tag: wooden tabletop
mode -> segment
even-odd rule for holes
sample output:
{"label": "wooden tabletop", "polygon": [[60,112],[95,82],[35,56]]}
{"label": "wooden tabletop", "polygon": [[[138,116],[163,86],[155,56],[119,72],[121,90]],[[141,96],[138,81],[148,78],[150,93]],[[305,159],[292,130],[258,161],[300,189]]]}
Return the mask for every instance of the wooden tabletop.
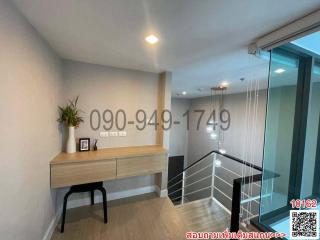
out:
{"label": "wooden tabletop", "polygon": [[81,152],[71,153],[73,154],[67,153],[61,153],[56,156],[50,163],[51,165],[78,162],[92,161],[112,159],[118,158],[131,157],[143,156],[159,154],[163,154],[167,153],[167,149],[166,149],[159,145],[149,145],[145,146],[125,147],[112,148],[108,148],[100,149],[96,151]]}

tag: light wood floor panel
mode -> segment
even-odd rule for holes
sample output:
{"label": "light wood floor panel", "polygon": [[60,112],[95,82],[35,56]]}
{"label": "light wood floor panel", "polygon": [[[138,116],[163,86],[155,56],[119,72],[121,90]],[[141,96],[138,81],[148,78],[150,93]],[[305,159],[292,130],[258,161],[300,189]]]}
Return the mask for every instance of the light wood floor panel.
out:
{"label": "light wood floor panel", "polygon": [[149,194],[138,197],[108,202],[108,218],[109,222],[106,224],[103,223],[103,213],[101,204],[97,204],[93,206],[88,206],[67,210],[65,230],[63,234],[59,233],[60,225],[55,229],[52,240],[104,240],[108,239],[117,240],[161,240],[165,239],[172,240],[176,240],[185,239],[185,234],[188,229],[182,217],[168,198],[160,198],[153,194]]}
{"label": "light wood floor panel", "polygon": [[103,213],[101,203],[94,206],[88,206],[67,210],[67,216],[64,234],[60,234],[60,225],[57,226],[53,235],[52,240],[128,240],[166,240],[185,239],[185,234],[187,231],[208,232],[213,232],[223,231],[230,226],[230,214],[215,202],[209,199],[187,203],[188,204],[174,206],[168,198],[160,198],[153,194],[146,194],[141,196],[108,202],[108,211],[109,223],[103,224]]}
{"label": "light wood floor panel", "polygon": [[221,207],[215,202],[210,199],[205,199],[207,200],[202,200],[188,203],[183,205],[176,206],[176,207],[185,220],[189,228],[193,231],[202,231],[211,232],[224,231],[225,229],[230,227],[230,214],[228,213]]}
{"label": "light wood floor panel", "polygon": [[[177,205],[176,207],[180,213],[183,217],[187,224],[189,229],[196,232],[223,232],[226,228],[230,228],[230,219],[231,217],[229,213],[214,201],[210,199],[203,199],[205,200],[200,200],[182,205]],[[248,228],[245,228],[240,225],[242,231],[248,232],[249,231],[259,231],[251,225],[248,226]]]}

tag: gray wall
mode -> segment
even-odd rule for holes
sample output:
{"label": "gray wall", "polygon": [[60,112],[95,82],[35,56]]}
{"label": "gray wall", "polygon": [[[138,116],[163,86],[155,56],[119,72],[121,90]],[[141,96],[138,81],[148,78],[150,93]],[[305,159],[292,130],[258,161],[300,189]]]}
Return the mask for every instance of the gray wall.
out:
{"label": "gray wall", "polygon": [[[246,130],[246,119],[245,115],[246,103],[246,93],[243,93],[226,95],[224,99],[224,108],[230,111],[231,121],[230,128],[224,132],[224,139],[223,146],[227,151],[227,153],[236,157],[243,159],[246,157],[243,155],[244,149],[243,149],[246,136],[251,137],[255,140],[255,150],[252,159],[255,164],[261,166],[262,162],[265,117],[266,99],[266,91],[259,91],[258,116],[256,129],[258,130],[251,135]],[[192,99],[191,103],[190,112],[199,109],[205,110],[205,115],[201,123],[199,130],[196,130],[196,126],[199,114],[193,113],[190,116],[190,125],[188,145],[188,164],[191,164],[202,156],[214,149],[217,149],[217,141],[210,138],[210,134],[207,133],[206,128],[206,124],[209,114],[212,110],[210,97],[200,98]],[[250,129],[252,129],[251,125]]]}
{"label": "gray wall", "polygon": [[[266,99],[266,90],[259,91],[258,111],[256,123],[256,131],[251,131],[253,128],[253,121],[252,117],[248,132],[246,129],[246,113],[245,113],[247,97],[246,93],[233,94],[225,95],[224,102],[224,108],[229,110],[231,118],[230,128],[224,132],[224,136],[223,147],[229,154],[260,166],[262,165],[263,149],[265,121]],[[206,129],[206,124],[212,109],[211,97],[203,97],[190,100],[190,127],[188,132],[187,157],[187,165],[191,164],[209,152],[218,149],[217,140],[211,139],[209,134]],[[258,172],[226,158],[222,157],[217,157],[222,161],[222,166],[235,172],[237,174],[233,174],[221,168],[216,168],[216,175],[230,184],[232,184],[234,178],[237,178],[242,175],[242,170],[245,175],[251,175]],[[200,182],[192,185],[186,189],[187,196],[187,200],[195,200],[210,196],[212,190],[208,189],[193,194],[189,194],[194,191],[211,186],[212,178],[207,178]],[[217,178],[215,180],[215,186],[220,189],[231,198],[232,196],[232,189],[229,185]],[[207,169],[189,178],[186,185],[212,174],[212,167]],[[186,172],[189,176],[196,171],[212,163],[212,156],[209,156],[198,165]],[[228,208],[231,209],[231,201],[218,191],[214,191],[214,196]],[[196,110],[206,110],[198,131],[197,125],[199,114],[194,112]],[[250,142],[246,143],[246,135],[250,140],[253,148],[252,155],[244,155],[245,151],[251,151]],[[172,135],[171,146],[175,146],[174,141],[180,141],[177,137]],[[255,186],[251,195],[259,194],[259,187]],[[172,107],[173,115],[177,115],[179,108]],[[258,212],[258,204],[253,204],[254,212]]]}
{"label": "gray wall", "polygon": [[178,121],[181,123],[179,124],[173,124],[171,129],[170,132],[170,142],[169,155],[172,156],[181,156],[181,155],[185,156],[185,160],[187,158],[188,146],[188,138],[187,121],[186,117],[183,117],[183,115],[190,107],[190,100],[186,99],[172,98],[171,104],[172,118],[174,121]]}
{"label": "gray wall", "polygon": [[[0,61],[1,83],[0,93],[2,98],[0,104],[2,112],[0,116],[0,128],[2,136],[0,140],[1,149],[0,154],[1,164],[0,173],[2,178],[0,202],[2,207],[0,227],[1,239],[42,239],[46,234],[50,224],[54,224],[55,218],[61,204],[62,197],[66,189],[56,191],[50,189],[50,178],[49,161],[62,150],[63,142],[63,130],[56,121],[58,117],[57,106],[66,104],[67,99],[80,95],[79,106],[84,112],[84,122],[76,132],[76,136],[96,138],[100,140],[100,147],[110,147],[140,145],[151,145],[156,143],[156,133],[152,126],[140,132],[133,127],[126,127],[127,137],[122,137],[101,139],[98,132],[90,130],[88,118],[91,110],[96,108],[102,111],[107,108],[114,110],[122,108],[127,112],[127,119],[134,120],[134,114],[139,109],[145,109],[149,118],[153,111],[157,109],[158,74],[127,70],[68,61],[61,61],[47,44],[11,4],[4,0],[0,0],[0,46],[1,54]],[[130,191],[138,188],[142,191],[149,191],[155,184],[153,175],[107,182],[108,193],[116,193],[120,191]],[[84,203],[86,195],[79,195],[74,205]]]}
{"label": "gray wall", "polygon": [[[96,131],[92,130],[90,126],[90,112],[94,109],[98,109],[102,115],[104,109],[110,109],[115,114],[118,109],[123,109],[126,114],[127,120],[135,120],[135,114],[137,110],[142,109],[146,111],[148,118],[152,115],[153,111],[157,109],[157,96],[159,75],[157,74],[97,65],[63,60],[63,75],[65,83],[64,92],[65,100],[74,98],[79,95],[79,108],[84,111],[83,115],[84,121],[76,131],[76,138],[85,137],[89,137],[92,139],[98,139],[100,148],[148,145],[152,145],[156,143],[156,132],[153,126],[148,126],[142,131],[136,129],[135,125],[127,125],[125,129],[127,133],[127,137],[115,137],[101,138],[99,133],[104,130],[101,123],[100,129]],[[154,175],[149,176],[135,177],[134,178],[111,181],[105,183],[109,194],[111,193],[139,188],[154,186],[155,182]],[[87,194],[71,196],[71,199],[81,199],[88,196]],[[115,126],[110,131],[118,131]],[[60,196],[64,194],[62,190]]]}
{"label": "gray wall", "polygon": [[1,149],[0,153],[1,165],[0,169],[1,181],[0,203],[1,207],[0,230],[1,239],[29,240],[42,239],[51,221],[55,215],[55,191],[50,191],[50,181],[49,162],[61,149],[61,138],[57,121],[57,105],[62,103],[62,78],[59,59],[31,26],[10,3],[4,0],[0,0],[0,67],[1,81],[0,94],[1,98],[0,105],[1,110],[0,119],[0,130],[1,134],[0,143]]}

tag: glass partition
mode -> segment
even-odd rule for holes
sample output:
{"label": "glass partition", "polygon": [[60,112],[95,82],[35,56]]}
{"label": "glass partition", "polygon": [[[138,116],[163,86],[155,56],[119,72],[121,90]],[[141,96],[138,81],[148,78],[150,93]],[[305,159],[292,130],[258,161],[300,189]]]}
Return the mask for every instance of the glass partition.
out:
{"label": "glass partition", "polygon": [[288,199],[289,183],[293,135],[296,95],[298,79],[298,73],[299,59],[296,55],[274,50],[271,55],[271,59],[269,83],[267,114],[265,136],[264,161],[263,165],[264,169],[264,173],[269,172],[279,173],[280,177],[273,179],[267,179],[265,173],[262,187],[261,206],[260,216],[266,214],[281,208],[287,205]]}
{"label": "glass partition", "polygon": [[319,147],[318,140],[319,133],[320,113],[320,66],[316,63],[313,68],[311,79],[309,101],[309,105],[307,123],[305,145],[304,157],[303,164],[302,183],[301,188],[301,194],[300,198],[304,199],[307,198],[312,198],[319,197],[319,166],[317,166],[317,160],[319,161],[317,154],[317,148]]}
{"label": "glass partition", "polygon": [[[289,237],[289,211],[292,210],[290,202],[293,199],[320,199],[320,116],[320,72],[319,55],[307,49],[302,48],[301,41],[296,41],[273,50],[271,53],[266,123],[263,166],[263,177],[260,196],[260,205],[259,224],[269,230],[285,232]],[[278,175],[274,178],[267,178],[270,172]]]}

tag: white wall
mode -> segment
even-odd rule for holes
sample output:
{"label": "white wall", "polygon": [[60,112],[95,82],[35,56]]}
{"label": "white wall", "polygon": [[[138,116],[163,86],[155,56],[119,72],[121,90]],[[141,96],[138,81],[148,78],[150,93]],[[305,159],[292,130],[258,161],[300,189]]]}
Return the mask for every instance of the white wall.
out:
{"label": "white wall", "polygon": [[[49,161],[63,149],[63,128],[55,121],[58,117],[57,106],[66,104],[67,100],[80,95],[79,107],[84,111],[83,115],[85,121],[76,132],[77,137],[87,137],[99,139],[99,148],[147,145],[152,145],[156,143],[156,132],[153,126],[147,126],[142,132],[134,126],[126,125],[127,137],[100,138],[99,132],[104,131],[102,127],[97,131],[93,131],[90,127],[89,117],[92,110],[97,108],[102,113],[106,108],[115,111],[122,108],[126,113],[127,121],[132,120],[136,122],[135,116],[137,110],[144,109],[149,119],[158,106],[158,87],[159,75],[157,74],[82,63],[65,60],[61,61],[33,28],[11,4],[4,0],[0,0],[0,49],[1,97],[0,106],[2,111],[0,117],[1,134],[0,147],[2,188],[0,201],[2,206],[0,236],[5,239],[42,239],[49,226],[53,222],[61,204],[66,189],[59,189],[58,194],[50,188],[50,178]],[[105,182],[109,197],[114,198],[125,195],[132,194],[131,190],[137,190],[141,193],[151,191],[155,184],[155,177],[152,175]],[[85,202],[87,194],[77,196],[75,205]],[[166,89],[166,108],[170,109],[170,89]],[[115,127],[109,131],[117,131]],[[165,137],[167,145],[169,137]]]}
{"label": "white wall", "polygon": [[[65,102],[79,95],[79,108],[84,111],[83,115],[84,121],[76,131],[76,137],[90,137],[92,141],[98,139],[100,148],[133,146],[146,145],[154,145],[156,142],[156,132],[153,126],[148,126],[143,130],[137,130],[135,125],[127,125],[125,129],[127,133],[127,137],[116,137],[100,138],[99,131],[105,131],[102,126],[103,121],[99,130],[95,131],[90,128],[90,114],[93,109],[98,109],[102,114],[104,110],[109,109],[115,114],[118,109],[122,109],[126,112],[127,121],[132,120],[136,122],[135,118],[137,110],[142,109],[146,112],[148,119],[152,115],[153,111],[157,109],[157,100],[159,75],[157,74],[139,71],[122,69],[111,67],[97,65],[64,60],[63,62],[64,92]],[[116,192],[148,187],[155,185],[155,179],[154,175],[150,175],[106,182],[105,184],[108,194]],[[81,195],[74,195],[69,199],[82,199],[88,196],[86,193]],[[113,127],[110,131],[117,131],[114,123]],[[61,198],[65,191],[60,191]]]}
{"label": "white wall", "polygon": [[173,124],[170,133],[170,142],[169,155],[172,156],[185,156],[186,159],[187,157],[188,143],[188,138],[187,121],[186,117],[183,117],[183,115],[190,107],[190,100],[186,99],[172,98],[171,104],[172,118],[174,121],[178,121],[181,123],[179,124]]}
{"label": "white wall", "polygon": [[[102,113],[106,108],[115,111],[122,108],[126,113],[127,121],[132,120],[136,122],[135,115],[137,110],[144,109],[149,119],[158,106],[158,90],[159,74],[114,68],[70,61],[60,59],[13,5],[5,0],[0,0],[0,63],[1,85],[0,89],[1,99],[0,129],[1,134],[0,143],[1,149],[0,154],[1,164],[0,173],[2,178],[0,203],[2,208],[0,224],[0,239],[41,239],[48,234],[49,224],[53,226],[66,189],[50,190],[49,161],[63,149],[63,129],[57,122],[58,115],[57,106],[66,104],[67,100],[80,95],[79,107],[84,111],[83,115],[85,121],[76,132],[77,137],[87,137],[99,139],[99,148],[147,145],[154,145],[156,141],[156,132],[153,126],[147,126],[142,132],[134,126],[126,125],[127,137],[100,138],[99,131],[104,131],[102,127],[97,131],[93,131],[90,127],[89,118],[91,110],[98,109]],[[139,193],[153,191],[156,178],[152,175],[106,182],[107,191],[110,199],[132,194],[132,189]],[[166,85],[165,99],[165,107],[170,109],[170,83]],[[87,194],[77,196],[73,206],[86,202]],[[165,144],[169,145],[169,130],[164,136]],[[109,131],[117,131],[115,127]]]}
{"label": "white wall", "polygon": [[37,240],[42,238],[55,214],[55,192],[50,190],[50,181],[49,162],[61,149],[61,137],[56,120],[58,116],[57,111],[57,105],[61,103],[62,81],[59,59],[37,33],[16,10],[11,4],[4,0],[0,0],[0,94],[1,98],[0,105],[0,136],[0,174],[1,178],[0,185],[0,204],[1,208],[0,229],[0,238],[8,240]]}
{"label": "white wall", "polygon": [[[156,138],[156,132],[153,126],[149,126],[142,130],[137,130],[135,125],[126,125],[125,131],[127,132],[127,137],[100,138],[99,132],[104,130],[102,124],[99,130],[95,131],[90,128],[90,114],[93,109],[98,109],[102,114],[104,110],[109,109],[115,114],[117,110],[122,109],[126,112],[127,121],[132,120],[136,122],[135,118],[137,110],[142,109],[147,113],[148,119],[157,107],[157,95],[159,75],[157,74],[97,65],[70,61],[63,61],[65,88],[65,100],[74,98],[79,94],[79,108],[84,111],[84,122],[76,131],[76,137],[83,137],[98,138],[100,148],[148,145],[155,144]],[[115,124],[110,131],[117,131]],[[119,122],[122,123],[122,116]]]}

